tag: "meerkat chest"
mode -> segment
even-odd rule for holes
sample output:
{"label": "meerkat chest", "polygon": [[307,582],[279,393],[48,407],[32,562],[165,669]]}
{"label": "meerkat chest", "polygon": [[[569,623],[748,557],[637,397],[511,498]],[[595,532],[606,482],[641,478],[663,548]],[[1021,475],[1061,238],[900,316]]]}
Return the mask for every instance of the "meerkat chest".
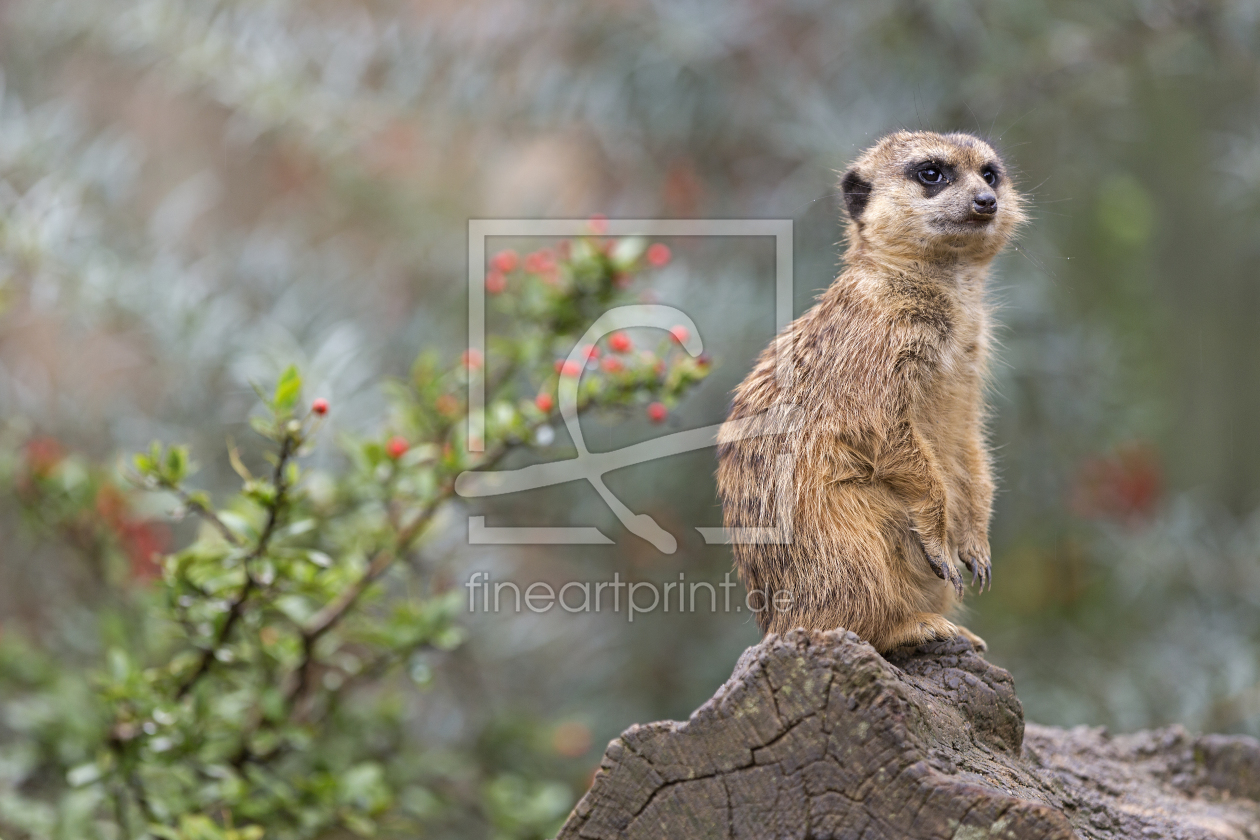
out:
{"label": "meerkat chest", "polygon": [[939,449],[946,450],[962,439],[970,425],[977,422],[982,410],[982,394],[989,353],[987,326],[983,313],[967,313],[965,317],[959,317],[948,334],[941,337],[933,371],[926,381],[922,400],[916,408],[915,421]]}
{"label": "meerkat chest", "polygon": [[987,320],[983,311],[971,311],[960,307],[951,330],[942,336],[939,346],[938,368],[935,382],[947,391],[951,385],[958,383],[969,383],[983,376],[988,361],[989,351]]}
{"label": "meerkat chest", "polygon": [[948,390],[950,386],[983,369],[987,359],[987,313],[981,300],[972,300],[973,295],[958,288],[956,281],[929,276],[912,281],[900,276],[892,286],[895,293],[892,309],[898,322],[904,326],[900,329],[902,355],[920,357],[927,363],[930,382],[938,389]]}

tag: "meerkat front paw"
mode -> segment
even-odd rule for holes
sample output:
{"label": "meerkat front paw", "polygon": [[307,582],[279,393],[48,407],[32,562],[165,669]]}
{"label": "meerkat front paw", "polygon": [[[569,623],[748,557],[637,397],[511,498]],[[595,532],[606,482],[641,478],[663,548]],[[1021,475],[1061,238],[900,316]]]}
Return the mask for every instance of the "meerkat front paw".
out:
{"label": "meerkat front paw", "polygon": [[943,553],[930,550],[924,545],[925,556],[930,567],[937,576],[951,585],[959,597],[963,596],[964,586],[962,578],[955,564]]}
{"label": "meerkat front paw", "polygon": [[991,587],[991,559],[989,545],[987,539],[982,537],[968,537],[963,539],[958,548],[958,555],[961,562],[972,575],[971,585],[979,581],[978,592],[983,592],[986,586]]}

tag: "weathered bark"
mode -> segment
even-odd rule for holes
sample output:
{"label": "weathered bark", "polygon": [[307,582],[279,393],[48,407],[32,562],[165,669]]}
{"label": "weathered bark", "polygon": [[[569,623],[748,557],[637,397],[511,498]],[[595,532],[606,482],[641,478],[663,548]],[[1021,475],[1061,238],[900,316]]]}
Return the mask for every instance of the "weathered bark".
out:
{"label": "weathered bark", "polygon": [[743,654],[731,679],[685,723],[664,722],[632,727],[610,745],[593,785],[559,834],[559,840],[675,839],[926,840],[1113,838],[1260,840],[1260,742],[1246,737],[1191,736],[1178,727],[1115,737],[1098,728],[1059,729],[1025,724],[1010,674],[985,660],[963,639],[935,643],[887,660],[851,633],[793,633],[769,637]]}

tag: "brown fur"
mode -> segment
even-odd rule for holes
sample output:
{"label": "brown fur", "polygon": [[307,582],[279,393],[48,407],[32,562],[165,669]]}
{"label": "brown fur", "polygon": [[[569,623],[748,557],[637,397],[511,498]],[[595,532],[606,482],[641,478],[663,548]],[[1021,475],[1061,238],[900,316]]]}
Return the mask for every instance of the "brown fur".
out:
{"label": "brown fur", "polygon": [[[984,435],[983,393],[990,342],[990,314],[984,293],[989,264],[1024,219],[1020,199],[994,150],[971,135],[897,132],[865,152],[841,179],[849,218],[845,269],[814,306],[779,334],[735,393],[730,420],[749,419],[775,406],[796,405],[797,412],[778,434],[739,438],[729,423],[720,434],[718,482],[727,528],[770,527],[777,521],[774,468],[780,455],[793,456],[791,536],[784,544],[735,544],[735,562],[745,587],[770,595],[757,617],[762,630],[781,633],[795,627],[852,630],[881,651],[965,632],[945,618],[957,605],[964,589],[956,564],[964,565],[983,588],[989,577],[988,523],[994,486]],[[997,210],[989,222],[979,221],[972,202],[987,192],[997,197]],[[945,181],[939,187],[922,183],[918,169],[935,162]],[[790,353],[790,378],[782,388],[776,376],[777,350]],[[983,179],[986,166],[998,176],[993,188]]]}

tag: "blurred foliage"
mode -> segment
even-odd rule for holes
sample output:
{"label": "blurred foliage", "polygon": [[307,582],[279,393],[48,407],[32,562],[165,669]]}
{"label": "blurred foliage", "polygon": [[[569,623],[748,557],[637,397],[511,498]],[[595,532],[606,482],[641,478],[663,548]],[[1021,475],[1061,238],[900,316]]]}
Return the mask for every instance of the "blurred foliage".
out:
{"label": "blurred foliage", "polygon": [[[32,437],[5,460],[3,473],[40,539],[64,541],[82,553],[103,588],[93,600],[97,639],[88,651],[32,644],[17,633],[0,638],[0,676],[9,706],[8,785],[0,795],[0,824],[31,837],[151,836],[173,840],[248,840],[329,836],[335,828],[363,836],[411,836],[424,831],[530,838],[552,833],[574,801],[571,785],[546,778],[533,723],[499,739],[521,743],[516,755],[436,746],[408,734],[405,710],[434,675],[465,637],[456,620],[465,595],[425,559],[422,548],[429,527],[453,496],[456,477],[540,442],[566,397],[580,409],[607,412],[672,404],[708,371],[708,360],[687,357],[679,334],[665,338],[657,352],[635,348],[621,332],[598,345],[573,347],[591,306],[615,307],[647,260],[663,266],[668,254],[639,240],[586,237],[519,258],[509,250],[496,255],[485,282],[495,310],[511,320],[511,331],[497,337],[492,364],[470,349],[451,367],[424,353],[407,380],[389,384],[391,413],[384,436],[345,438],[342,470],[313,472],[299,466],[334,406],[326,397],[303,403],[303,379],[294,365],[283,370],[250,423],[267,444],[264,471],[254,474],[231,443],[228,456],[242,486],[224,505],[187,483],[196,468],[186,447],[154,443],[119,474],[69,454],[51,437]],[[175,504],[174,518],[194,517],[200,525],[185,546],[169,554],[170,534],[162,523],[136,518],[136,489],[162,494]],[[469,446],[466,397],[471,379],[486,386],[484,440]],[[558,742],[557,755],[573,757],[589,750],[589,735],[583,727]]]}
{"label": "blurred foliage", "polygon": [[[295,363],[309,395],[330,400],[325,434],[306,438],[304,503],[348,504],[369,490],[344,488],[367,450],[438,434],[443,383],[463,343],[468,218],[592,216],[792,218],[797,312],[834,276],[840,232],[833,173],[883,132],[901,127],[974,130],[1000,147],[1034,206],[1034,224],[994,271],[1002,328],[992,427],[1002,481],[992,532],[996,588],[971,602],[968,623],[990,641],[992,659],[1014,671],[1029,717],[1049,723],[1164,724],[1260,733],[1260,620],[1257,611],[1260,360],[1255,339],[1260,173],[1260,4],[1252,0],[899,0],[889,3],[628,2],[592,5],[511,0],[450,4],[376,0],[11,0],[0,5],[0,396],[11,497],[0,506],[0,528],[24,528],[0,566],[0,616],[15,675],[47,702],[5,701],[0,787],[19,812],[93,757],[83,752],[114,718],[67,669],[133,639],[142,610],[117,605],[116,587],[136,598],[152,552],[214,538],[149,498],[128,493],[105,464],[156,439],[185,443],[203,462],[197,488],[253,510],[221,442],[229,435],[247,465],[270,453],[245,426],[259,403],[250,382],[274,382]],[[449,830],[474,836],[579,794],[604,742],[632,722],[686,714],[715,690],[756,628],[741,614],[658,614],[629,626],[615,615],[460,614],[466,642],[433,665],[424,700],[397,701],[391,730],[371,730],[347,755],[393,740],[430,746],[426,772],[450,780],[481,821]],[[718,524],[708,451],[610,473],[610,490],[678,535],[680,552],[663,557],[624,532],[587,486],[557,487],[471,505],[494,522],[599,525],[616,546],[469,548],[461,516],[435,515],[422,544],[435,593],[482,571],[498,580],[719,579],[730,567],[727,551],[704,544],[690,526]],[[683,405],[664,395],[671,427],[719,422],[732,388],[773,334],[773,257],[763,243],[676,238],[652,292],[690,314],[716,364]],[[648,418],[636,410],[615,425],[583,421],[591,449],[614,449],[650,435]],[[492,338],[537,311],[529,300],[493,297]],[[97,812],[106,782],[83,783],[52,820]],[[623,372],[621,397],[660,385],[646,366]],[[541,395],[514,393],[507,425],[528,423]],[[410,753],[381,749],[375,760],[389,785]],[[567,330],[596,311],[593,298],[549,324]],[[373,769],[354,782],[372,802]],[[419,346],[437,355],[409,372]],[[488,365],[509,358],[492,342]],[[503,463],[528,463],[527,446]]]}

